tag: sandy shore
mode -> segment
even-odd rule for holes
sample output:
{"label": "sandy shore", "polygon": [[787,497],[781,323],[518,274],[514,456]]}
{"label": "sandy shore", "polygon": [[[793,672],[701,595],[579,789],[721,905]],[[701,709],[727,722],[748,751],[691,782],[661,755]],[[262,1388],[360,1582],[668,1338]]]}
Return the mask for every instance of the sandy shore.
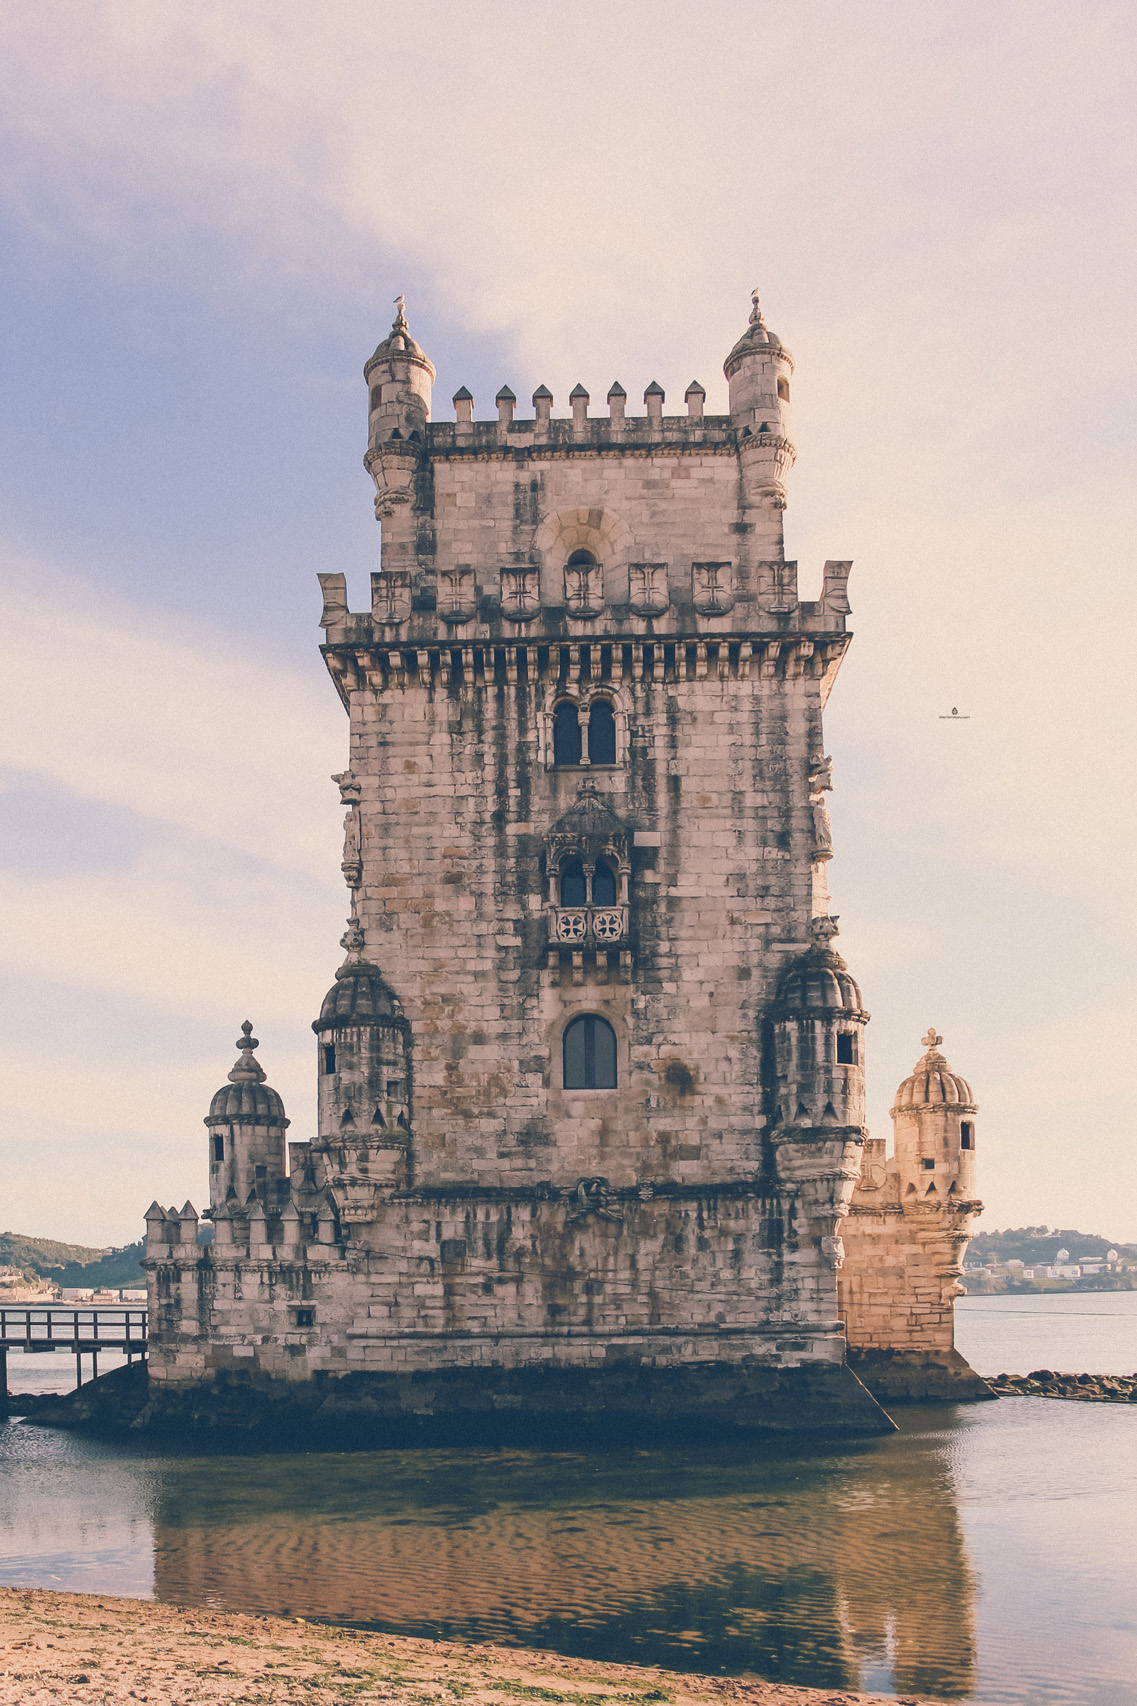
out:
{"label": "sandy shore", "polygon": [[48,1702],[146,1702],[150,1706],[195,1706],[199,1703],[303,1703],[307,1706],[353,1706],[382,1701],[419,1706],[517,1706],[524,1701],[536,1706],[636,1706],[636,1702],[711,1706],[724,1701],[770,1706],[925,1706],[913,1696],[890,1697],[689,1675],[564,1658],[552,1654],[484,1646],[469,1646],[359,1632],[289,1619],[188,1609],[143,1601],[32,1590],[0,1589],[0,1701],[5,1706],[42,1706]]}

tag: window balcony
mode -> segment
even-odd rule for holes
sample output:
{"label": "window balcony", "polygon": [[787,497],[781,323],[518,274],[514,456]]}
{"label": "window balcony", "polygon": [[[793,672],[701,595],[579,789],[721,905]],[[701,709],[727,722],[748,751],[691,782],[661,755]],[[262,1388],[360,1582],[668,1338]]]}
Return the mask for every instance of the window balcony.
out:
{"label": "window balcony", "polygon": [[550,907],[550,939],[559,945],[571,948],[607,948],[625,943],[628,936],[628,907],[616,905],[573,907],[557,906]]}

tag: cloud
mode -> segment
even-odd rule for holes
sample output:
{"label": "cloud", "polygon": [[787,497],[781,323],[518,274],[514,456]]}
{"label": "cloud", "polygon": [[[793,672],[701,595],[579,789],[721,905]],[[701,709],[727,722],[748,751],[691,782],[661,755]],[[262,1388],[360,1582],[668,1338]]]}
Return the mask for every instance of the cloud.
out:
{"label": "cloud", "polygon": [[223,633],[184,621],[176,625],[96,591],[90,582],[29,559],[0,539],[0,693],[0,763],[78,795],[149,816],[297,873],[326,878],[335,837],[336,793],[328,777],[346,761],[346,718],[330,684],[230,644]]}

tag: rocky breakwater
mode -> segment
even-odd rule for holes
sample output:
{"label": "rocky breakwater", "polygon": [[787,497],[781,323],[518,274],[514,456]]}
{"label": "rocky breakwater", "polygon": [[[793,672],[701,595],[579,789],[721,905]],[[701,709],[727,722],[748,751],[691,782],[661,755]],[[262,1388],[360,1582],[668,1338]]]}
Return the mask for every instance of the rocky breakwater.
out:
{"label": "rocky breakwater", "polygon": [[1061,1373],[1041,1368],[1027,1375],[1001,1374],[988,1380],[990,1388],[999,1396],[1028,1396],[1106,1402],[1137,1402],[1137,1373],[1128,1376],[1096,1375],[1085,1373]]}

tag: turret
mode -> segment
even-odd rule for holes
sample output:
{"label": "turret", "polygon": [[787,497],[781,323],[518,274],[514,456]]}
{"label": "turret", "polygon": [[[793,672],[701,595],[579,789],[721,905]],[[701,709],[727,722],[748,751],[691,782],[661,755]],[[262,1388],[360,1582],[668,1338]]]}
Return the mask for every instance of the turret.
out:
{"label": "turret", "polygon": [[779,1126],[825,1127],[864,1126],[865,1113],[864,1066],[864,1028],[870,1017],[863,1007],[860,991],[842,958],[828,944],[837,929],[833,918],[814,919],[815,944],[787,967],[779,985],[774,1010],[776,1077],[776,1119]]}
{"label": "turret", "polygon": [[363,959],[364,934],[354,919],[342,940],[349,953],[323,1003],[319,1019],[313,1025],[318,1047],[318,1147],[336,1152],[338,1173],[377,1185],[409,1184],[412,1091],[409,1025],[398,999],[377,968]]}
{"label": "turret", "polygon": [[773,1011],[774,1106],[771,1136],[779,1179],[796,1197],[798,1246],[813,1244],[835,1271],[843,1254],[838,1232],[860,1173],[864,1140],[864,1027],[868,1020],[856,982],[828,943],[837,926],[829,917],[814,920],[815,944],[788,966],[779,984]]}
{"label": "turret", "polygon": [[753,291],[749,327],[729,354],[723,369],[729,385],[729,408],[738,438],[743,477],[743,506],[755,512],[751,518],[755,528],[755,556],[779,560],[785,556],[781,512],[786,505],[785,478],[797,457],[791,438],[790,388],[793,358],[763,320],[757,291]]}
{"label": "turret", "polygon": [[280,1095],[265,1083],[266,1074],[252,1052],[259,1046],[249,1021],[244,1022],[237,1046],[241,1054],[226,1083],[213,1097],[205,1124],[209,1131],[209,1169],[211,1212],[214,1217],[243,1211],[250,1200],[275,1201],[286,1175],[284,1133],[289,1124]]}
{"label": "turret", "polygon": [[950,1068],[939,1047],[943,1039],[931,1026],[923,1041],[926,1051],[908,1078],[899,1086],[892,1111],[895,1164],[898,1173],[901,1204],[937,1199],[941,1205],[974,1199],[975,1191],[975,1116],[977,1111],[970,1085]]}
{"label": "turret", "polygon": [[381,342],[363,369],[368,389],[369,429],[365,465],[376,483],[376,517],[391,517],[396,506],[410,502],[415,468],[425,451],[426,429],[430,419],[432,387],[437,370],[409,333],[402,295],[397,300],[398,311],[387,338]]}

